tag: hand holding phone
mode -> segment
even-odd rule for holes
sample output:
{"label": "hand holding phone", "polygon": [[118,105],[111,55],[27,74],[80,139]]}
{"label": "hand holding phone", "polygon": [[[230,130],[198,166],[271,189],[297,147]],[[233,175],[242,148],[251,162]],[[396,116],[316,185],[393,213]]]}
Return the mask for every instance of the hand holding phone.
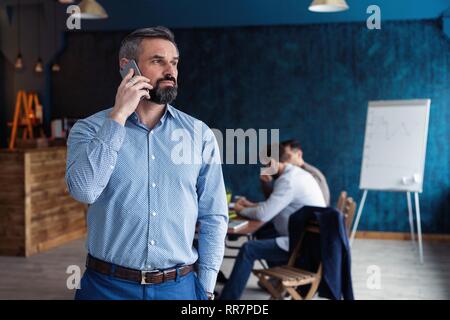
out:
{"label": "hand holding phone", "polygon": [[[121,72],[123,79],[118,88],[115,101],[115,104],[111,112],[110,117],[122,125],[124,125],[127,119],[136,109],[142,98],[150,99],[149,90],[153,89],[153,87],[150,83],[150,79],[142,76],[136,63],[134,60],[130,60],[122,69]],[[124,72],[126,68],[127,73]]]}
{"label": "hand holding phone", "polygon": [[[142,76],[142,75],[138,66],[135,60],[133,59],[131,59],[124,67],[120,69],[120,72],[123,78],[126,76],[130,69],[133,69],[134,71],[133,77],[132,79],[136,76]],[[147,97],[143,96],[142,95],[141,100],[146,98]],[[148,89],[144,89],[149,93],[150,94]],[[149,97],[148,99],[150,99]]]}
{"label": "hand holding phone", "polygon": [[140,76],[142,75],[136,62],[134,59],[130,59],[129,62],[120,69],[120,73],[123,79],[126,76],[131,68],[132,70],[133,68],[134,72],[133,76]]}

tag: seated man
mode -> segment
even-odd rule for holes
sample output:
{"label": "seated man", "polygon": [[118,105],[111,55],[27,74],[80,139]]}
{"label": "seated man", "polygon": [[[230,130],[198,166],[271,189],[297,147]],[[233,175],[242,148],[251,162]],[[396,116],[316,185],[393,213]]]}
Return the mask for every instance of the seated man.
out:
{"label": "seated man", "polygon": [[[311,174],[301,168],[286,162],[286,148],[281,145],[268,146],[267,155],[270,159],[269,165],[273,168],[278,168],[275,178],[273,191],[265,202],[254,203],[244,198],[239,199],[235,205],[235,211],[241,215],[250,219],[265,221],[273,219],[273,223],[279,237],[275,238],[249,241],[244,244],[240,250],[233,269],[229,278],[222,291],[220,298],[224,300],[236,300],[240,298],[251,272],[255,260],[262,259],[276,263],[286,263],[289,257],[288,228],[288,221],[290,215],[306,205],[323,207],[327,206],[318,184]],[[278,148],[280,162],[272,156],[274,148]]]}
{"label": "seated man", "polygon": [[[292,140],[283,141],[281,145],[284,149],[284,157],[283,161],[299,167],[303,169],[312,175],[319,185],[327,206],[330,206],[330,191],[325,177],[321,171],[303,160],[303,153],[301,149],[300,144],[297,140],[291,139]],[[258,239],[262,239],[273,238],[277,236],[277,233],[272,222],[269,222],[254,235]],[[270,175],[261,175],[260,179],[262,190],[266,199],[268,199],[273,190],[273,177]]]}
{"label": "seated man", "polygon": [[[296,140],[292,139],[290,140],[284,141],[280,144],[285,148],[285,162],[295,165],[303,169],[311,174],[315,179],[318,183],[325,200],[327,206],[331,205],[330,204],[330,193],[328,185],[325,177],[321,171],[315,167],[310,164],[305,162],[303,158],[303,151],[301,150],[300,143]],[[262,189],[266,199],[269,197],[273,189],[272,186],[273,180],[272,176],[268,175],[260,175]]]}

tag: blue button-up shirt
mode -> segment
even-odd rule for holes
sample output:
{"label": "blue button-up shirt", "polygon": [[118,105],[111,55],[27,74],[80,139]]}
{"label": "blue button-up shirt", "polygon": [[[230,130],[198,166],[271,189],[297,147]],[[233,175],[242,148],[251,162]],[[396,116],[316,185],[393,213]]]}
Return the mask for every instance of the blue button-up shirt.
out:
{"label": "blue button-up shirt", "polygon": [[[112,109],[104,110],[76,123],[69,134],[66,180],[69,191],[73,197],[79,201],[90,204],[87,217],[88,230],[87,249],[92,256],[125,267],[142,270],[166,269],[177,265],[192,264],[198,260],[198,277],[205,290],[213,292],[217,275],[224,255],[224,240],[227,228],[228,212],[219,149],[212,131],[202,122],[167,104],[164,115],[156,126],[151,130],[140,122],[137,114],[133,113],[123,126],[108,117]],[[198,249],[194,248],[193,243],[197,221],[199,225]]]}

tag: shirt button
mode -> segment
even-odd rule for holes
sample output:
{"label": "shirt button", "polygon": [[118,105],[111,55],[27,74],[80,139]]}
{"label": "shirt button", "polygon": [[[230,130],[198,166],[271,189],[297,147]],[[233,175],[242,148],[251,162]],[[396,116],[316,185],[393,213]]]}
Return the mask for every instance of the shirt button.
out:
{"label": "shirt button", "polygon": [[156,216],[156,212],[152,212],[152,216]]}
{"label": "shirt button", "polygon": [[149,132],[152,134],[154,134],[153,130]]}
{"label": "shirt button", "polygon": [[114,166],[112,165],[109,167],[112,169],[114,169]]}
{"label": "shirt button", "polygon": [[156,184],[154,183],[152,183],[152,187],[155,188],[156,186]]}
{"label": "shirt button", "polygon": [[152,246],[155,245],[155,241],[153,240],[151,240],[150,243]]}
{"label": "shirt button", "polygon": [[153,154],[151,157],[154,161],[155,157]]}

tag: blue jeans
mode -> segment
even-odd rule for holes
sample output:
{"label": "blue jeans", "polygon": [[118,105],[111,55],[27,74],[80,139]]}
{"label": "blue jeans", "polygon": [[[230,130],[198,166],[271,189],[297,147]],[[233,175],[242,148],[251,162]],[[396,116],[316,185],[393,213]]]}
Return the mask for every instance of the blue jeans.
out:
{"label": "blue jeans", "polygon": [[207,300],[207,296],[205,291],[199,281],[196,274],[192,272],[182,277],[178,277],[174,280],[170,280],[160,284],[151,284],[143,285],[139,283],[120,279],[109,275],[105,275],[89,269],[86,269],[80,284],[81,288],[76,290],[75,300]]}
{"label": "blue jeans", "polygon": [[231,274],[221,293],[220,298],[222,300],[237,300],[241,297],[251,273],[253,266],[255,260],[262,259],[278,264],[286,264],[289,258],[289,253],[279,248],[274,239],[265,239],[263,240],[252,240],[245,243],[241,248],[238,255]]}
{"label": "blue jeans", "polygon": [[277,232],[273,223],[271,221],[266,223],[254,234],[255,238],[259,240],[266,239],[272,239],[277,237],[280,236],[278,232]]}

